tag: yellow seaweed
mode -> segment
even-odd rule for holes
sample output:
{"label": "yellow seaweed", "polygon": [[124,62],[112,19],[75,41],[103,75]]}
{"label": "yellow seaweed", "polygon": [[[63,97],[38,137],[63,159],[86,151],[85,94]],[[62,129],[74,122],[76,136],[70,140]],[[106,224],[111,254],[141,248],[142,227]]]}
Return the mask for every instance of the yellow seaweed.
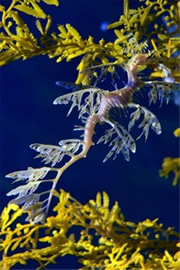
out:
{"label": "yellow seaweed", "polygon": [[[180,178],[180,157],[175,158],[169,157],[165,157],[162,164],[162,169],[160,171],[160,176],[163,177],[168,178],[170,174],[170,173],[174,173],[173,184],[173,186],[175,186],[177,185]],[[180,128],[177,128],[174,132],[174,136],[179,137],[180,137]]]}
{"label": "yellow seaweed", "polygon": [[[25,264],[30,260],[36,260],[40,265],[38,269],[42,269],[51,263],[56,263],[56,258],[70,254],[78,257],[78,261],[84,266],[80,269],[95,269],[103,267],[108,270],[113,269],[176,269],[180,266],[178,246],[177,246],[179,235],[172,228],[164,229],[162,223],[158,224],[158,219],[152,220],[148,219],[138,223],[138,224],[125,220],[117,203],[110,209],[108,193],[103,192],[103,194],[98,193],[95,200],[91,200],[84,205],[77,201],[68,193],[60,189],[59,198],[59,202],[54,209],[55,215],[47,218],[43,224],[17,224],[16,228],[14,229],[18,215],[14,219],[10,218],[18,211],[23,211],[19,208],[10,207],[13,212],[9,216],[9,208],[4,209],[4,213],[1,217],[2,222],[8,222],[8,227],[0,231],[0,240],[4,235],[4,240],[0,247],[6,250],[0,263],[0,267],[7,270],[18,263]],[[69,230],[74,228],[80,228],[79,234],[68,234]],[[10,253],[18,248],[18,252],[14,254]],[[173,237],[174,241],[168,241]],[[40,243],[44,243],[43,249]],[[163,238],[166,234],[166,239]]]}

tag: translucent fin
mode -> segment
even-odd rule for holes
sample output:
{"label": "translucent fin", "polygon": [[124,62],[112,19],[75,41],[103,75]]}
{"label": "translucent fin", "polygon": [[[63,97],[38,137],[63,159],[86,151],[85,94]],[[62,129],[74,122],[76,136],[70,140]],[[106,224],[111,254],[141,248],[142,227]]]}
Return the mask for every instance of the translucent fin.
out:
{"label": "translucent fin", "polygon": [[29,167],[28,170],[16,171],[5,176],[8,178],[10,178],[17,179],[13,182],[17,182],[23,180],[27,180],[27,182],[34,182],[38,180],[38,179],[42,179],[46,176],[50,169],[50,168],[43,167],[40,169],[36,169]]}
{"label": "translucent fin", "polygon": [[[47,212],[47,208],[48,204],[46,202],[50,200],[52,196],[53,190],[54,185],[52,185],[52,189],[39,193],[35,193],[39,187],[40,184],[44,182],[52,182],[55,180],[53,179],[49,180],[45,180],[42,178],[46,177],[47,173],[54,169],[44,167],[38,169],[28,168],[28,170],[14,172],[7,175],[7,177],[11,177],[12,178],[17,180],[15,181],[25,180],[25,184],[24,185],[20,185],[9,192],[8,191],[7,196],[11,196],[13,195],[17,197],[13,199],[8,203],[13,203],[18,205],[22,205],[25,212],[28,212],[28,216],[26,220],[27,221],[31,221],[32,223],[43,222],[46,216]],[[40,200],[45,194],[47,198],[44,200]]]}
{"label": "translucent fin", "polygon": [[70,90],[75,91],[79,89],[81,89],[84,87],[80,84],[76,84],[66,81],[57,81],[56,84],[57,86]]}
{"label": "translucent fin", "polygon": [[[129,132],[122,126],[119,123],[108,120],[106,122],[110,124],[113,128],[106,130],[105,134],[101,137],[100,138],[97,143],[104,142],[105,144],[109,142],[110,142],[109,147],[111,147],[111,149],[108,153],[103,161],[104,162],[106,162],[109,158],[113,157],[113,160],[116,159],[120,152],[121,153],[122,153],[126,161],[129,161],[130,159],[130,151],[133,153],[137,152],[136,151],[136,145],[135,141]],[[115,138],[113,138],[114,136],[115,134]]]}
{"label": "translucent fin", "polygon": [[[77,105],[79,113],[79,118],[83,116],[82,115],[89,112],[92,113],[96,112],[99,107],[100,103],[100,99],[101,91],[99,88],[87,88],[84,90],[82,90],[67,94],[59,97],[54,100],[53,104],[57,105],[58,104],[68,104],[71,100],[72,102],[72,104],[68,112],[68,116]],[[86,96],[85,101],[83,98],[84,94],[86,94]],[[83,102],[84,100],[84,104]]]}
{"label": "translucent fin", "polygon": [[156,100],[160,100],[160,107],[161,107],[165,99],[167,105],[169,101],[171,93],[179,89],[179,84],[175,82],[159,81],[147,81],[149,82],[145,82],[146,87],[147,86],[151,86],[151,89],[148,94],[149,100],[149,104],[154,103],[154,104],[158,101]]}
{"label": "translucent fin", "polygon": [[142,128],[142,132],[137,139],[139,139],[143,134],[145,137],[145,139],[146,141],[149,133],[149,129],[152,128],[158,135],[161,134],[161,126],[159,121],[155,115],[150,111],[146,108],[137,104],[134,104],[132,103],[127,106],[131,108],[136,108],[136,111],[131,114],[131,121],[129,122],[128,129],[129,130],[134,126],[136,121],[139,120],[141,114],[145,115],[144,116],[143,120],[138,127],[138,128]]}
{"label": "translucent fin", "polygon": [[53,167],[62,160],[65,155],[71,156],[75,154],[79,149],[83,142],[82,140],[74,139],[69,139],[67,140],[63,140],[59,142],[59,146],[53,145],[48,145],[35,143],[35,144],[30,145],[30,148],[40,153],[40,154],[37,155],[36,158],[43,158],[42,162],[43,161],[46,164],[52,163],[52,167]]}
{"label": "translucent fin", "polygon": [[101,82],[103,82],[105,79],[107,75],[108,71],[108,67],[102,67],[101,70],[100,74],[96,80],[94,84],[95,86]]}

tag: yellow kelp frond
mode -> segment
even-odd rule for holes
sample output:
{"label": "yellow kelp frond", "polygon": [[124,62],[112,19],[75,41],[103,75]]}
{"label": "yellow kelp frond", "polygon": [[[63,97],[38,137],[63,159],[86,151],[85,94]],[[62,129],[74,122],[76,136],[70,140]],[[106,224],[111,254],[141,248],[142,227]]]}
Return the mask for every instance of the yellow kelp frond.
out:
{"label": "yellow kelp frond", "polygon": [[[178,24],[179,14],[178,15],[179,9],[179,2],[175,1],[175,0],[170,3],[166,0],[158,1],[160,0],[150,1],[152,0],[144,1],[138,1],[142,4],[136,9],[131,9],[130,4],[126,3],[130,1],[124,0],[124,14],[120,16],[119,20],[107,26],[108,29],[120,28],[122,33],[126,34],[132,32],[135,37],[138,40],[144,36],[149,39],[153,35],[157,35],[158,38],[165,39],[173,35],[168,32],[167,28],[175,24]],[[166,16],[165,20],[167,23],[167,27],[158,24],[158,19],[163,17],[161,16]],[[173,33],[178,33],[179,26],[177,26]],[[154,27],[154,29],[152,32],[152,28],[148,28],[150,25]]]}
{"label": "yellow kelp frond", "polygon": [[176,186],[180,177],[180,158],[173,158],[167,157],[163,159],[162,169],[160,171],[160,175],[161,177],[165,177],[168,178],[170,173],[172,172],[174,173],[173,186]]}
{"label": "yellow kelp frond", "polygon": [[45,18],[46,16],[45,12],[40,8],[39,4],[41,1],[41,3],[43,2],[49,5],[54,5],[58,6],[59,4],[59,0],[27,0],[29,1],[23,0],[12,0],[11,4],[6,11],[4,8],[3,12],[5,12],[7,16],[13,9],[17,10],[16,9],[29,15],[39,18]]}
{"label": "yellow kelp frond", "polygon": [[[0,65],[4,65],[20,58],[26,59],[34,56],[47,54],[49,58],[57,57],[57,63],[63,60],[70,61],[76,57],[80,57],[79,64],[77,68],[79,72],[76,83],[86,85],[90,84],[93,78],[97,78],[97,83],[105,77],[107,72],[110,72],[113,79],[116,74],[115,67],[120,65],[124,67],[130,58],[136,54],[145,52],[152,56],[152,65],[148,68],[153,68],[150,78],[164,78],[164,71],[159,69],[159,62],[166,64],[171,73],[171,77],[178,81],[180,73],[178,67],[179,60],[178,53],[179,39],[176,34],[180,32],[179,25],[179,2],[175,1],[168,2],[164,0],[160,1],[140,1],[140,7],[136,9],[131,9],[128,0],[124,0],[124,14],[120,16],[119,21],[108,26],[108,28],[120,28],[115,30],[115,37],[113,42],[106,42],[101,38],[97,44],[90,35],[88,39],[84,39],[74,27],[69,24],[57,26],[57,33],[49,31],[51,23],[51,17],[46,15],[45,11],[39,6],[43,0],[29,0],[31,1],[13,0],[9,7],[0,6],[0,11],[2,14],[0,25],[2,31],[0,35]],[[28,22],[24,22],[21,16],[22,12],[37,18],[36,24],[41,36],[35,37],[31,31]],[[58,5],[58,0],[44,0],[46,4]],[[47,24],[43,29],[40,19],[47,19]],[[173,31],[169,31],[169,27],[173,27]],[[160,19],[162,21],[161,25],[158,24]],[[140,68],[146,68],[146,66]]]}
{"label": "yellow kelp frond", "polygon": [[[78,262],[85,266],[80,269],[95,269],[104,267],[109,270],[112,269],[132,269],[136,268],[141,269],[178,269],[180,266],[179,254],[177,244],[179,235],[171,228],[164,230],[162,224],[158,224],[158,219],[151,220],[147,219],[137,224],[133,222],[126,221],[117,202],[114,205],[110,210],[109,205],[109,196],[105,193],[98,193],[95,200],[90,200],[87,204],[83,205],[62,189],[59,194],[59,202],[54,209],[55,216],[48,217],[43,225],[34,225],[29,223],[25,224],[17,223],[17,219],[22,215],[22,211],[17,205],[11,205],[4,209],[1,219],[1,224],[4,224],[3,229],[1,225],[0,240],[0,244],[3,255],[0,264],[0,268],[8,270],[18,263],[22,264],[26,264],[28,260],[35,260],[40,265],[38,269],[45,269],[46,266],[52,263],[56,263],[56,259],[61,256],[70,255],[77,256]],[[74,234],[73,229],[78,233]]]}
{"label": "yellow kelp frond", "polygon": [[[179,21],[180,19],[180,15],[179,10],[180,6],[180,2],[176,1],[168,1],[164,0],[160,1],[159,0],[151,1],[141,1],[141,6],[136,9],[131,9],[130,4],[128,0],[124,0],[124,14],[120,17],[119,21],[113,23],[107,26],[108,29],[115,29],[115,33],[117,37],[115,43],[118,44],[126,43],[126,52],[131,58],[136,46],[137,48],[140,46],[128,42],[130,34],[136,42],[146,42],[154,55],[158,59],[165,63],[171,71],[173,73],[172,76],[175,80],[179,81],[179,70],[178,68],[179,64],[178,51],[180,39],[179,37],[180,27]],[[160,71],[155,68],[155,72],[151,73],[151,77],[164,77]]]}
{"label": "yellow kelp frond", "polygon": [[180,128],[177,128],[174,132],[174,136],[179,137],[180,137]]}
{"label": "yellow kelp frond", "polygon": [[[14,6],[14,8],[27,14],[33,16],[37,18],[42,18],[43,20],[46,16],[46,15],[43,11],[38,5],[38,4],[32,1],[29,1],[29,2],[23,3],[22,2],[19,6],[18,4]],[[29,4],[27,5],[26,3],[27,3]]]}
{"label": "yellow kelp frond", "polygon": [[[40,3],[40,0],[31,0],[27,1],[19,0],[13,0],[10,6],[6,8],[0,5],[0,12],[2,13],[1,18],[0,26],[1,30],[0,37],[0,65],[4,65],[12,61],[22,58],[24,60],[31,57],[44,54],[44,51],[41,46],[38,45],[38,41],[33,34],[30,29],[27,23],[24,22],[21,16],[21,12],[33,16],[37,18],[45,19],[47,17],[49,23],[49,18],[41,8],[39,5]],[[58,0],[46,0],[41,2],[45,2],[47,4],[58,5]],[[39,30],[40,30],[40,24],[36,23]],[[45,34],[48,32],[46,30]],[[42,35],[45,33],[41,33]]]}
{"label": "yellow kelp frond", "polygon": [[167,76],[167,72],[175,82],[180,82],[180,69],[179,65],[180,61],[180,57],[178,52],[180,41],[180,37],[169,37],[169,39],[163,40],[163,43],[161,47],[160,48],[156,47],[158,46],[157,40],[156,39],[156,43],[152,38],[151,43],[154,49],[154,55],[159,58],[162,57],[164,60],[165,58],[166,66],[169,67],[165,69],[161,68],[158,66],[154,68],[154,73],[153,71],[150,75],[150,78],[164,78]]}
{"label": "yellow kelp frond", "polygon": [[[60,62],[64,59],[69,62],[74,58],[82,56],[80,64],[78,68],[79,74],[77,81],[78,83],[89,84],[91,80],[89,77],[93,74],[94,77],[96,73],[87,70],[91,66],[108,64],[111,58],[114,64],[123,62],[127,57],[123,57],[123,48],[112,43],[107,43],[102,39],[96,44],[91,36],[86,40],[82,38],[78,31],[74,27],[69,24],[64,25],[57,25],[58,33],[49,33],[49,29],[51,24],[51,17],[46,15],[44,11],[40,8],[39,3],[41,1],[17,1],[13,0],[11,5],[7,9],[0,5],[0,11],[2,12],[2,16],[0,26],[2,30],[0,37],[0,65],[4,65],[20,58],[26,59],[34,56],[47,54],[49,58],[57,57],[57,62]],[[35,23],[42,37],[35,37],[28,25],[21,17],[21,12],[17,12],[20,11],[38,18]],[[58,2],[54,0],[46,0],[46,4],[53,4],[58,5]],[[47,25],[43,28],[40,19],[47,19]],[[86,64],[84,64],[84,56],[86,60]],[[110,68],[107,71],[112,72]]]}
{"label": "yellow kelp frond", "polygon": [[[4,208],[3,212],[1,214],[1,228],[2,232],[6,230],[13,222],[15,220],[20,216],[22,215],[23,211],[23,210],[19,208],[20,207],[14,204],[9,204],[8,206]],[[13,214],[11,213],[14,212]]]}
{"label": "yellow kelp frond", "polygon": [[[163,177],[168,178],[170,173],[174,173],[173,186],[175,186],[177,185],[180,178],[180,157],[176,158],[167,157],[163,159],[162,169],[160,171],[160,176]],[[179,137],[180,137],[180,128],[177,128],[174,132],[174,136]]]}

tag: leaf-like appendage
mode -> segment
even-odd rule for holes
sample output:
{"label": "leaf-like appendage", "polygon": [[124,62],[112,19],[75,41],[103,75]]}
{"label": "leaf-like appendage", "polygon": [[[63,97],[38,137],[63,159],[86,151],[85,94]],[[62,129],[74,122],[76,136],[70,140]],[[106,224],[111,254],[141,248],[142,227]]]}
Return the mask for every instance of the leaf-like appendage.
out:
{"label": "leaf-like appendage", "polygon": [[63,88],[73,91],[81,90],[87,88],[87,86],[83,86],[82,84],[77,84],[66,81],[56,81],[56,85]]}
{"label": "leaf-like appendage", "polygon": [[100,137],[97,143],[98,144],[104,141],[104,145],[105,144],[110,140],[111,140],[112,137],[115,132],[114,128],[113,128],[106,130],[104,135]]}
{"label": "leaf-like appendage", "polygon": [[41,182],[42,181],[37,181],[35,182],[30,182],[24,185],[20,186],[19,186],[16,188],[7,193],[7,196],[17,195],[18,193],[18,197],[22,197],[23,195],[23,197],[27,195],[31,195],[39,186]]}
{"label": "leaf-like appendage", "polygon": [[59,97],[54,100],[53,104],[55,105],[60,104],[60,105],[63,104],[68,104],[71,100],[73,94],[71,93],[64,95]]}
{"label": "leaf-like appendage", "polygon": [[[114,155],[113,160],[116,159],[119,153],[122,152],[123,156],[124,156],[125,160],[129,161],[130,159],[130,151],[133,153],[135,153],[136,149],[136,144],[133,138],[130,134],[126,129],[116,122],[108,121],[108,122],[113,128],[106,130],[105,135],[104,135],[99,139],[97,143],[103,142],[103,140],[105,144],[110,141],[111,141],[109,145],[111,147],[112,147],[108,154],[106,156],[103,162],[105,162],[111,157]],[[117,135],[116,136],[113,140],[113,135]],[[112,142],[111,140],[112,138]]]}
{"label": "leaf-like appendage", "polygon": [[[133,126],[134,126],[136,121],[139,120],[140,116],[142,112],[141,106],[138,106],[136,111],[130,114],[132,115],[130,115],[131,121],[129,123],[128,128],[129,132]],[[129,106],[130,108],[130,105]]]}
{"label": "leaf-like appendage", "polygon": [[101,70],[100,74],[97,78],[95,82],[95,85],[98,85],[99,83],[104,81],[107,75],[108,71],[108,67],[102,67]]}
{"label": "leaf-like appendage", "polygon": [[[23,185],[21,185],[7,193],[7,196],[11,196],[14,195],[17,197],[13,199],[8,203],[13,203],[19,205],[23,205],[23,207],[24,211],[28,212],[29,215],[26,220],[29,221],[31,220],[33,223],[42,222],[44,221],[46,215],[47,209],[48,204],[46,203],[52,195],[53,189],[39,193],[34,193],[38,188],[41,183],[46,182],[53,182],[54,180],[55,179],[47,180],[43,180],[43,179],[48,173],[51,169],[52,168],[48,168],[44,167],[39,169],[28,168],[28,170],[14,172],[7,175],[7,177],[10,177],[16,179],[16,181],[25,180],[26,183]],[[48,198],[45,199],[40,201],[41,197],[45,195],[45,194],[49,194]]]}
{"label": "leaf-like appendage", "polygon": [[128,129],[130,130],[135,123],[139,118],[142,112],[144,114],[144,118],[140,125],[137,127],[143,129],[141,134],[140,135],[137,139],[139,139],[144,133],[145,139],[146,141],[149,133],[149,128],[152,128],[158,135],[161,134],[161,127],[160,123],[155,115],[146,108],[137,104],[134,104],[132,103],[127,105],[129,106],[127,107],[134,108],[132,107],[136,108],[136,111],[131,114],[131,121],[129,122]]}
{"label": "leaf-like appendage", "polygon": [[75,154],[79,149],[81,145],[83,145],[84,142],[82,140],[76,139],[68,139],[64,140],[61,140],[59,143],[60,147],[69,155]]}
{"label": "leaf-like appendage", "polygon": [[[72,112],[73,108],[78,107],[78,111],[80,111],[79,116],[79,118],[86,113],[92,113],[96,112],[99,107],[100,103],[100,94],[101,90],[99,88],[95,88],[92,87],[88,88],[64,95],[59,97],[54,100],[53,104],[57,105],[58,104],[68,104],[71,100],[72,102],[72,104],[68,112],[68,115]],[[84,94],[85,94],[89,95],[85,98],[84,102],[84,104],[82,100]]]}
{"label": "leaf-like appendage", "polygon": [[153,102],[155,104],[159,98],[160,101],[160,107],[165,99],[166,100],[166,104],[168,104],[170,97],[171,93],[179,89],[179,84],[175,82],[161,81],[149,81],[144,83],[146,84],[144,85],[150,86],[152,87],[148,94],[149,100],[149,104],[151,104]]}
{"label": "leaf-like appendage", "polygon": [[150,106],[152,102],[153,103],[155,104],[157,102],[158,96],[156,89],[153,85],[152,88],[149,92],[148,94],[149,100],[149,104]]}
{"label": "leaf-like appendage", "polygon": [[14,199],[13,199],[8,203],[11,204],[15,204],[20,205],[24,204],[24,206],[28,204],[30,202],[39,201],[40,197],[40,195],[41,194],[36,193],[32,194],[27,197],[26,195],[24,196],[18,197]]}
{"label": "leaf-like appendage", "polygon": [[[124,145],[133,153],[137,152],[136,151],[136,144],[134,139],[128,131],[129,130],[127,130],[122,126],[118,124],[117,129],[118,127],[119,132],[117,131],[118,134],[120,138],[122,138]],[[123,137],[120,137],[121,136]]]}
{"label": "leaf-like appendage", "polygon": [[50,169],[45,167],[43,167],[40,169],[36,169],[29,167],[28,170],[17,171],[9,174],[7,175],[6,176],[6,177],[16,179],[14,182],[20,181],[22,180],[26,180],[27,178],[27,182],[34,182],[38,180],[38,179],[42,179],[46,176]]}
{"label": "leaf-like appendage", "polygon": [[40,153],[34,158],[38,158],[42,157],[43,159],[42,161],[46,163],[44,164],[52,163],[52,167],[53,167],[62,160],[65,155],[67,155],[71,157],[73,155],[78,151],[80,147],[83,143],[81,140],[75,139],[70,139],[68,140],[63,140],[59,142],[59,146],[51,145],[47,145],[35,143],[35,144],[30,145],[30,148]]}
{"label": "leaf-like appendage", "polygon": [[139,137],[136,139],[139,139],[144,133],[145,139],[146,141],[149,133],[149,128],[151,127],[158,135],[161,134],[161,126],[156,116],[148,110],[147,109],[143,107],[144,117],[143,121],[142,122],[138,127],[139,128],[143,128],[143,130]]}
{"label": "leaf-like appendage", "polygon": [[65,152],[61,147],[52,145],[45,145],[36,143],[31,145],[30,144],[30,148],[40,153],[34,158],[38,158],[42,157],[43,159],[42,161],[46,164],[52,163],[52,167],[56,165],[56,163],[60,162],[62,160],[66,153]]}

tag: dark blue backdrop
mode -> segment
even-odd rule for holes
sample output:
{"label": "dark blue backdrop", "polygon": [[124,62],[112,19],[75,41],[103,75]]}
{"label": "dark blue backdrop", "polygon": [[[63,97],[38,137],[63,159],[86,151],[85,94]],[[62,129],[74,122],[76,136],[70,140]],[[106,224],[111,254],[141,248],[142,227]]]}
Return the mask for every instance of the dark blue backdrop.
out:
{"label": "dark blue backdrop", "polygon": [[[98,191],[105,191],[109,194],[112,203],[117,200],[127,220],[137,222],[147,218],[153,219],[158,217],[165,227],[174,226],[178,231],[178,187],[172,187],[172,176],[167,180],[158,176],[162,161],[165,156],[178,157],[178,139],[173,136],[173,131],[178,125],[178,108],[172,100],[168,106],[164,105],[160,109],[158,104],[150,106],[150,110],[156,114],[162,124],[162,133],[159,137],[151,130],[146,144],[143,138],[137,142],[137,153],[131,156],[130,162],[126,162],[121,155],[114,161],[110,160],[106,163],[101,163],[108,150],[107,146],[102,144],[92,147],[86,159],[80,161],[66,171],[57,188],[63,188],[83,203],[94,197]],[[76,68],[78,60],[56,64],[55,59],[50,60],[45,55],[24,61],[20,60],[0,68],[0,110],[1,114],[0,123],[0,160],[1,210],[9,200],[5,194],[12,189],[11,179],[5,179],[6,174],[18,170],[25,169],[29,166],[35,167],[42,166],[38,160],[32,160],[36,153],[29,149],[29,145],[35,142],[51,144],[56,144],[62,139],[78,137],[78,132],[72,132],[72,126],[77,123],[77,112],[75,111],[66,119],[68,106],[54,106],[52,103],[55,98],[66,91],[56,86],[55,81],[60,80],[74,81],[77,75]],[[60,0],[60,8],[48,7],[48,13],[53,15],[54,19],[52,29],[58,24],[71,23],[85,39],[90,35],[94,36],[97,42],[102,37],[107,41],[113,41],[113,31],[102,31],[102,22],[112,22],[118,19],[122,9],[122,0]],[[70,257],[61,259],[58,265],[52,267],[52,269],[77,268],[76,259]],[[112,88],[111,82],[107,80],[103,87],[107,89]],[[125,81],[124,73],[119,70],[121,79]],[[139,97],[140,102],[148,102]],[[122,80],[117,83],[122,87]],[[22,270],[28,267],[21,266]],[[134,6],[137,1],[133,1]],[[30,264],[29,268],[34,267]],[[30,17],[25,17],[30,20]]]}

